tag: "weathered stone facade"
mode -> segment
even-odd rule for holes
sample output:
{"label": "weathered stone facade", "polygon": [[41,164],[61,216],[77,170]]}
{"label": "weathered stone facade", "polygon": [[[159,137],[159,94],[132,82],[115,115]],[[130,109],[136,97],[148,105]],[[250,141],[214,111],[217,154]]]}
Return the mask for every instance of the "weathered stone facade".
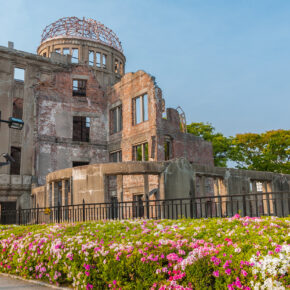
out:
{"label": "weathered stone facade", "polygon": [[[164,117],[165,103],[160,89],[152,76],[140,70],[135,73],[125,73],[125,58],[119,41],[112,31],[92,20],[82,20],[75,18],[66,18],[51,25],[57,27],[62,25],[66,30],[68,21],[75,26],[76,30],[67,30],[65,35],[51,34],[51,29],[46,28],[37,55],[17,50],[12,47],[0,47],[0,103],[1,119],[6,120],[13,115],[24,120],[25,125],[22,131],[11,130],[6,124],[1,123],[0,128],[1,139],[0,146],[0,153],[9,153],[17,159],[16,164],[0,168],[0,204],[11,202],[11,208],[28,208],[32,205],[30,201],[30,189],[45,184],[47,174],[62,169],[85,164],[95,164],[113,161],[160,161],[183,157],[196,164],[213,166],[212,145],[201,138],[182,132],[180,128],[180,116],[177,110],[168,108]],[[143,175],[133,177],[127,176],[122,180],[125,195],[131,196],[133,191],[141,194],[143,190]],[[111,177],[112,192],[121,186],[117,177]],[[153,176],[148,178],[152,185],[148,190],[157,186],[159,179]],[[19,71],[23,73],[23,78],[19,80],[17,75]],[[78,202],[78,197],[74,196],[74,202]],[[75,33],[79,28],[80,34]],[[62,186],[69,186],[70,182]]]}

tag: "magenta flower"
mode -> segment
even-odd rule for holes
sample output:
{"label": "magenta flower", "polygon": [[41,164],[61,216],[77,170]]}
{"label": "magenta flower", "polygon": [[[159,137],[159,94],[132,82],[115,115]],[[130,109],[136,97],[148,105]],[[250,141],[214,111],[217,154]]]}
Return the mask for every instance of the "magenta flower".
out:
{"label": "magenta flower", "polygon": [[231,269],[226,269],[225,272],[228,276],[229,275],[231,274]]}
{"label": "magenta flower", "polygon": [[91,274],[87,271],[85,271],[85,275],[89,276]]}
{"label": "magenta flower", "polygon": [[218,270],[213,272],[213,276],[218,277],[219,277],[219,271]]}
{"label": "magenta flower", "polygon": [[244,269],[243,271],[242,269],[241,274],[246,277],[248,274]]}

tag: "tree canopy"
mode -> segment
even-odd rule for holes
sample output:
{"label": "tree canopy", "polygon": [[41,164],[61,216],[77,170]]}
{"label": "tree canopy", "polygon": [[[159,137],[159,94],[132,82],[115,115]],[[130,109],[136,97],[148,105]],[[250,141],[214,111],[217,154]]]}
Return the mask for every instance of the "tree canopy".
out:
{"label": "tree canopy", "polygon": [[225,167],[227,165],[227,161],[233,161],[237,164],[236,167],[242,169],[249,169],[263,171],[269,171],[273,172],[286,173],[290,174],[290,130],[281,130],[283,129],[269,131],[260,134],[256,133],[250,133],[238,134],[234,137],[226,137],[221,133],[216,133],[214,127],[209,123],[204,123],[192,123],[187,126],[188,132],[201,137],[208,141],[212,142],[213,148],[215,166]]}

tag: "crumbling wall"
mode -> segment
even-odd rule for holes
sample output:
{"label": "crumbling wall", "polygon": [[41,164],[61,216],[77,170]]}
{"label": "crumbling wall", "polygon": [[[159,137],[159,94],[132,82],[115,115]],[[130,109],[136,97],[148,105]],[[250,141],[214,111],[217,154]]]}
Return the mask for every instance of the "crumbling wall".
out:
{"label": "crumbling wall", "polygon": [[[85,161],[89,163],[108,162],[107,145],[107,123],[108,125],[106,110],[107,100],[91,69],[86,66],[77,66],[65,71],[43,76],[43,80],[37,88],[38,101],[37,104],[37,149],[38,163],[37,174],[39,184],[43,184],[48,173],[59,169],[72,167],[72,161]],[[76,141],[73,140],[73,116],[82,116],[90,118],[90,130],[88,142]],[[86,80],[86,96],[77,97],[72,95],[73,79]]]}

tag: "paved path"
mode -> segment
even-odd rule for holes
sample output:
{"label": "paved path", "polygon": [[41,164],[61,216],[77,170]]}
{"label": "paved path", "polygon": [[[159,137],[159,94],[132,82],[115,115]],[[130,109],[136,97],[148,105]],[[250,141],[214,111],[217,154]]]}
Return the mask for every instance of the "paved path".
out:
{"label": "paved path", "polygon": [[39,285],[35,283],[18,279],[10,277],[5,275],[5,276],[0,274],[0,289],[3,290],[5,289],[10,290],[19,289],[30,290],[43,290],[54,289],[43,285]]}

